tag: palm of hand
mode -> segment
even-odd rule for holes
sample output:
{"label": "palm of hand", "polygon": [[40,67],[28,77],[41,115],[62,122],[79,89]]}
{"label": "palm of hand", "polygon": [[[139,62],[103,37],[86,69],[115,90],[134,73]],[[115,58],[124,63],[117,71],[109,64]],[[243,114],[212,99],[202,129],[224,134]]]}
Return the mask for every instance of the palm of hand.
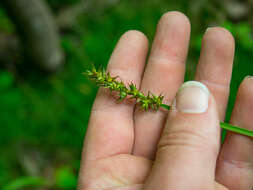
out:
{"label": "palm of hand", "polygon": [[[117,103],[114,98],[105,89],[100,89],[93,107],[88,130],[86,136],[81,167],[79,177],[79,190],[135,190],[166,189],[210,189],[251,190],[253,178],[252,170],[253,160],[252,151],[253,143],[251,139],[233,134],[229,134],[221,150],[219,146],[220,132],[218,124],[220,119],[224,118],[229,91],[234,49],[233,37],[224,29],[216,27],[208,30],[204,35],[200,59],[197,69],[195,79],[204,83],[211,92],[208,110],[202,114],[168,113],[164,110],[145,112],[130,102]],[[190,33],[190,24],[185,16],[177,12],[171,12],[164,15],[159,23],[148,64],[144,71],[145,60],[148,48],[147,40],[144,35],[136,31],[130,31],[123,35],[113,53],[107,69],[114,75],[119,77],[127,83],[132,81],[139,86],[143,92],[151,91],[158,94],[164,92],[166,102],[171,103],[184,79],[185,63]],[[250,127],[253,120],[250,116],[253,105],[253,95],[246,95],[253,87],[251,79],[246,79],[240,88],[231,121],[242,126]],[[245,150],[240,150],[240,146],[246,146]],[[239,182],[237,172],[242,175]],[[244,111],[238,112],[242,106],[244,107]],[[216,110],[215,100],[218,106]],[[214,181],[219,181],[222,185]]]}

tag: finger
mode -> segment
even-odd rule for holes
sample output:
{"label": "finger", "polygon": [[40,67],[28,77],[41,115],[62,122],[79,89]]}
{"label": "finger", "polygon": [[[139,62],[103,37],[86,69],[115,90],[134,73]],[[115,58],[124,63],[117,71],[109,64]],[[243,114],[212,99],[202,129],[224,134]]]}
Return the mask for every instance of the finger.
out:
{"label": "finger", "polygon": [[215,189],[215,184],[214,182],[216,161],[219,149],[219,145],[220,131],[218,113],[216,109],[215,100],[203,84],[195,81],[191,81],[183,84],[178,92],[171,111],[169,115],[162,135],[159,144],[155,162],[152,170],[147,182],[144,186],[144,190],[159,189]]}
{"label": "finger", "polygon": [[105,189],[108,190],[142,190],[143,185],[141,184],[133,184],[135,185],[131,185],[122,187],[118,187],[110,189]]}
{"label": "finger", "polygon": [[[251,190],[253,187],[253,139],[249,137],[239,135],[234,133],[228,132],[220,153],[217,168],[217,181],[223,184],[231,190]],[[253,78],[245,78],[239,88],[234,108],[232,114],[231,119],[231,123],[238,126],[251,130],[253,130]]]}
{"label": "finger", "polygon": [[[88,129],[85,140],[85,146],[84,151],[85,159],[89,160],[93,160],[122,153],[132,153],[132,148],[134,136],[133,121],[133,111],[134,107],[133,104],[125,103],[118,103],[104,88],[100,88],[93,106]],[[146,38],[142,33],[135,31],[129,31],[122,36],[117,45],[112,55],[108,65],[108,71],[114,76],[118,76],[125,84],[132,82],[139,86],[145,63],[145,59],[148,48],[148,43]]]}
{"label": "finger", "polygon": [[216,182],[215,184],[216,188],[214,189],[219,190],[229,190],[229,189],[222,185]]}
{"label": "finger", "polygon": [[112,156],[104,159],[100,159],[90,163],[85,169],[86,170],[81,171],[82,178],[80,178],[79,183],[78,190],[102,190],[100,189],[106,190],[113,189],[117,190],[124,187],[129,189],[137,186],[133,184],[143,184],[152,166],[152,161],[142,157],[137,157],[132,155],[126,154],[122,154],[120,155]]}
{"label": "finger", "polygon": [[[141,90],[145,92],[151,91],[156,94],[164,93],[165,97],[165,102],[169,104],[174,97],[178,88],[184,80],[185,60],[187,55],[190,32],[190,23],[186,16],[178,12],[169,12],[162,16],[159,22],[149,61],[142,80],[141,86]],[[165,111],[151,112],[145,112],[136,108],[134,117],[135,121],[135,134],[134,155],[143,156],[149,158],[153,158],[156,150],[157,142],[158,142],[167,113]]]}
{"label": "finger", "polygon": [[199,63],[197,67],[196,73],[195,80],[199,81],[205,84],[211,92],[214,97],[216,101],[219,112],[220,119],[223,120],[225,117],[226,110],[229,93],[230,87],[230,82],[232,71],[233,60],[234,54],[234,41],[233,37],[230,32],[223,28],[218,27],[208,28],[203,38],[202,47]]}

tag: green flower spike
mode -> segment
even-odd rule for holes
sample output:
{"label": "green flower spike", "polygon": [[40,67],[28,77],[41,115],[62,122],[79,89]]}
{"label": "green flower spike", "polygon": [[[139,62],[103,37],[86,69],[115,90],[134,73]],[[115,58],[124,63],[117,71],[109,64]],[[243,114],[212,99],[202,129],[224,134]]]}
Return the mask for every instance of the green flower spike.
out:
{"label": "green flower spike", "polygon": [[153,94],[149,91],[147,96],[146,96],[141,92],[137,89],[136,85],[132,83],[127,86],[121,81],[117,81],[118,77],[112,77],[109,72],[107,72],[103,69],[98,69],[98,70],[93,66],[91,70],[87,70],[85,73],[90,79],[95,81],[97,85],[108,89],[109,89],[111,93],[113,91],[118,92],[118,97],[119,95],[118,101],[123,101],[126,97],[136,99],[136,102],[140,105],[142,109],[147,110],[151,109],[156,110],[157,110],[163,105],[162,103],[164,96],[161,95],[157,96]]}
{"label": "green flower spike", "polygon": [[[91,70],[87,70],[85,73],[90,79],[95,81],[97,85],[108,89],[109,89],[111,93],[113,91],[118,92],[118,97],[119,95],[118,101],[122,101],[127,98],[132,98],[136,100],[137,104],[139,104],[143,110],[147,110],[152,109],[157,111],[160,107],[162,107],[168,110],[170,109],[170,106],[162,103],[164,98],[165,97],[161,95],[157,96],[150,92],[146,96],[141,92],[137,89],[136,85],[132,83],[127,86],[122,82],[124,81],[117,81],[118,77],[112,77],[109,72],[106,72],[103,68],[98,70],[93,66]],[[220,122],[220,124],[221,128],[243,135],[253,138],[253,131],[242,128],[226,123]]]}

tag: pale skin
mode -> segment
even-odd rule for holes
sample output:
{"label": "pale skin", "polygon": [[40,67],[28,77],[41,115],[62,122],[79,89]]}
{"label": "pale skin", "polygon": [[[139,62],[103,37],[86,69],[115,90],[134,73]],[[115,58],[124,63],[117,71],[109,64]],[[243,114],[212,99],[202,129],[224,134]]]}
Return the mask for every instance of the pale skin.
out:
{"label": "pale skin", "polygon": [[[93,106],[84,145],[78,185],[78,190],[187,190],[252,190],[253,184],[253,139],[233,133],[229,133],[223,145],[220,145],[220,129],[219,124],[224,118],[227,105],[234,53],[234,38],[225,28],[213,27],[207,30],[203,37],[201,53],[194,80],[204,83],[211,93],[208,100],[208,109],[203,113],[196,114],[167,111],[162,109],[156,112],[152,111],[145,112],[130,102],[117,103],[107,90],[100,88]],[[190,22],[186,16],[178,12],[168,12],[160,18],[149,58],[147,55],[149,47],[147,38],[140,31],[128,31],[121,38],[116,46],[108,64],[108,70],[113,76],[118,76],[126,83],[134,82],[143,92],[151,91],[159,95],[162,91],[165,96],[165,103],[171,104],[184,80],[185,66],[190,36]],[[253,78],[245,78],[239,88],[231,119],[231,123],[248,129],[253,130]]]}

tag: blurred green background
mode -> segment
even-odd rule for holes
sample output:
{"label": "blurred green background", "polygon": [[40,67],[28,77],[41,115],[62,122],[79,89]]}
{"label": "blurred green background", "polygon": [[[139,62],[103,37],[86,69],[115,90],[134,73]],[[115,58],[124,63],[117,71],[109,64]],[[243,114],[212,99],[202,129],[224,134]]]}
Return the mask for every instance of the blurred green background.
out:
{"label": "blurred green background", "polygon": [[[253,5],[252,1],[186,0],[175,1],[161,0],[123,0],[99,1],[93,0],[93,5],[79,13],[71,20],[71,15],[67,16],[66,20],[71,22],[59,29],[61,46],[65,54],[65,63],[62,69],[55,73],[47,74],[35,68],[30,68],[22,54],[13,55],[15,62],[0,63],[0,189],[6,190],[27,189],[48,189],[71,190],[76,188],[77,177],[79,168],[82,145],[89,117],[90,111],[97,89],[94,84],[89,82],[81,73],[93,63],[97,66],[102,65],[106,66],[111,53],[119,37],[127,30],[136,29],[145,33],[151,42],[154,36],[157,23],[162,14],[171,10],[178,10],[187,15],[191,21],[192,29],[190,47],[187,63],[186,81],[192,79],[200,52],[202,36],[208,26],[223,26],[230,30],[236,39],[236,48],[230,97],[227,116],[229,118],[238,86],[246,75],[253,75],[252,61],[253,57],[253,44],[252,36],[253,16],[252,11]],[[78,7],[84,0],[46,0],[55,18],[59,18],[62,12],[73,7]],[[6,34],[10,36],[18,36],[17,29],[0,2],[0,34]]]}

